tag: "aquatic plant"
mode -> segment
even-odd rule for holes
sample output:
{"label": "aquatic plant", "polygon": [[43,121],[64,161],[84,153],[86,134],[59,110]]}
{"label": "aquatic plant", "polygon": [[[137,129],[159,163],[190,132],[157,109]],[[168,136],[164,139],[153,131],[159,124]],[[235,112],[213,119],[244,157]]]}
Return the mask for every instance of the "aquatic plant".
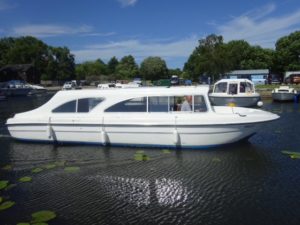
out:
{"label": "aquatic plant", "polygon": [[64,170],[66,172],[76,172],[80,170],[80,168],[75,166],[71,166],[73,167],[65,167]]}
{"label": "aquatic plant", "polygon": [[9,182],[8,180],[1,180],[0,183],[0,190],[1,190],[7,187],[7,186]]}
{"label": "aquatic plant", "polygon": [[3,197],[0,197],[0,204],[3,200]]}
{"label": "aquatic plant", "polygon": [[145,151],[137,151],[134,156],[134,159],[137,161],[147,161],[151,158],[149,156],[143,153]]}
{"label": "aquatic plant", "polygon": [[220,159],[216,157],[211,160],[214,162],[221,162],[221,159]]}
{"label": "aquatic plant", "polygon": [[300,152],[287,151],[283,150],[285,151],[280,151],[284,154],[290,155],[288,156],[292,159],[300,159]]}
{"label": "aquatic plant", "polygon": [[31,223],[34,224],[47,222],[55,218],[56,218],[56,213],[52,211],[48,210],[44,210],[36,212],[31,215],[32,216],[32,220]]}
{"label": "aquatic plant", "polygon": [[12,165],[6,165],[1,168],[4,170],[12,170],[13,166],[12,168]]}
{"label": "aquatic plant", "polygon": [[17,225],[30,225],[30,223],[22,222],[21,223],[17,223]]}
{"label": "aquatic plant", "polygon": [[11,189],[17,186],[17,184],[9,184],[5,189],[6,191]]}
{"label": "aquatic plant", "polygon": [[47,169],[52,169],[56,167],[56,164],[52,163],[50,164],[48,164],[43,167]]}
{"label": "aquatic plant", "polygon": [[45,169],[39,168],[35,168],[30,171],[33,173],[38,173],[43,171]]}
{"label": "aquatic plant", "polygon": [[0,211],[2,211],[12,207],[14,204],[15,206],[15,202],[11,201],[7,201],[3,202],[0,206]]}
{"label": "aquatic plant", "polygon": [[19,181],[22,182],[28,182],[32,181],[32,178],[28,176],[23,177],[19,178]]}
{"label": "aquatic plant", "polygon": [[162,151],[164,154],[168,154],[172,152],[171,151],[167,149],[163,149]]}

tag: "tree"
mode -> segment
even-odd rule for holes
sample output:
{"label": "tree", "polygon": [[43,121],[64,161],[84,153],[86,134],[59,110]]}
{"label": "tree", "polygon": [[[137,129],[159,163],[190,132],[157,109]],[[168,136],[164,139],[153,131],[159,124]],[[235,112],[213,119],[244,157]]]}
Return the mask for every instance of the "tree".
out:
{"label": "tree", "polygon": [[156,80],[162,78],[166,78],[168,74],[168,70],[165,61],[160,58],[161,57],[149,57],[145,59],[144,60],[141,64],[140,71],[141,74],[145,80]]}
{"label": "tree", "polygon": [[116,73],[120,75],[123,79],[131,79],[138,75],[139,70],[137,65],[133,56],[129,55],[128,56],[124,56],[119,63],[116,68]]}
{"label": "tree", "polygon": [[230,65],[228,59],[227,50],[226,46],[223,42],[223,37],[215,35],[216,34],[212,34],[203,39],[199,40],[199,45],[192,53],[184,67],[184,71],[188,73],[195,79],[199,77],[199,75],[206,74],[214,77],[218,77],[226,72],[230,70]]}
{"label": "tree", "polygon": [[300,31],[297,31],[290,34],[279,39],[276,43],[276,51],[274,59],[274,70],[276,70],[276,72],[280,72],[300,70]]}
{"label": "tree", "polygon": [[107,66],[107,74],[114,74],[116,71],[116,67],[118,66],[119,62],[116,57],[113,57],[108,61]]}
{"label": "tree", "polygon": [[97,61],[88,61],[81,64],[76,65],[76,75],[77,79],[85,79],[92,76],[95,77],[100,77],[100,75],[106,75],[107,73],[107,65],[100,59],[95,60]]}

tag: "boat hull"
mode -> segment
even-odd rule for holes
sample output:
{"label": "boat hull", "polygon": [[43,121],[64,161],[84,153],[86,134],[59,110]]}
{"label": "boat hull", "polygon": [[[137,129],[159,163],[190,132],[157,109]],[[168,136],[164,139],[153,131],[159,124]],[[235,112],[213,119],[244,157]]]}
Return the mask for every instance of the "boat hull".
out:
{"label": "boat hull", "polygon": [[240,107],[248,107],[257,106],[257,103],[261,100],[260,96],[246,96],[242,97],[232,96],[216,96],[210,95],[209,97],[212,104],[212,105],[219,106],[227,106],[231,104],[233,104]]}
{"label": "boat hull", "polygon": [[293,93],[272,93],[272,96],[273,100],[278,101],[293,101],[295,96],[295,94]]}
{"label": "boat hull", "polygon": [[27,96],[32,89],[30,88],[2,88],[1,90],[4,94],[6,96]]}
{"label": "boat hull", "polygon": [[18,125],[14,124],[7,127],[12,137],[20,140],[27,141],[63,143],[91,144],[106,145],[129,146],[159,147],[174,148],[204,148],[211,147],[233,143],[244,139],[254,134],[259,128],[260,124],[243,124],[221,125],[191,125],[174,127],[174,125],[140,125],[136,124],[120,125],[105,125],[105,128],[100,124],[53,124],[50,125],[46,124],[22,124]]}

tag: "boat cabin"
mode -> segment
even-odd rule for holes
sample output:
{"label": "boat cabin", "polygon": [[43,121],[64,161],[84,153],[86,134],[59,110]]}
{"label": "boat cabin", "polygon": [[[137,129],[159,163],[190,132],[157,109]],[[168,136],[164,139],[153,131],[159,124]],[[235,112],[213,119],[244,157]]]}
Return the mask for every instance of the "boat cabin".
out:
{"label": "boat cabin", "polygon": [[253,82],[247,79],[223,79],[215,83],[213,90],[213,93],[221,93],[225,94],[234,95],[254,93],[255,91]]}

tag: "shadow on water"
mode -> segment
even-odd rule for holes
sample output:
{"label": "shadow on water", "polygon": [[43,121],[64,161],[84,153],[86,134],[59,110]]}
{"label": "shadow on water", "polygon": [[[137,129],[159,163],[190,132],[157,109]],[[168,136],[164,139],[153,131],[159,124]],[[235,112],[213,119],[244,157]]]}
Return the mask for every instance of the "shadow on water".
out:
{"label": "shadow on water", "polygon": [[[11,165],[11,170],[0,170],[0,180],[7,180],[18,185],[10,190],[0,190],[0,195],[17,202],[11,209],[0,211],[0,221],[7,225],[29,220],[32,212],[43,210],[53,210],[59,216],[48,224],[208,224],[244,224],[248,225],[259,224],[300,224],[300,210],[298,206],[300,194],[297,188],[300,184],[300,161],[290,159],[281,153],[282,149],[297,151],[300,144],[299,135],[299,108],[293,104],[277,104],[271,102],[266,104],[263,109],[278,113],[282,119],[266,125],[248,141],[213,149],[201,150],[171,150],[67,145],[33,144],[18,142],[5,136],[0,138],[1,153],[0,166]],[[18,179],[24,176],[32,176],[32,182],[20,183]],[[147,156],[146,160],[137,160],[135,156],[138,152]],[[43,168],[40,173],[32,173],[33,168]],[[70,167],[77,170],[70,172],[65,169]],[[13,111],[7,109],[7,116]],[[5,115],[0,121],[6,121]],[[38,104],[33,99],[33,104]]]}

